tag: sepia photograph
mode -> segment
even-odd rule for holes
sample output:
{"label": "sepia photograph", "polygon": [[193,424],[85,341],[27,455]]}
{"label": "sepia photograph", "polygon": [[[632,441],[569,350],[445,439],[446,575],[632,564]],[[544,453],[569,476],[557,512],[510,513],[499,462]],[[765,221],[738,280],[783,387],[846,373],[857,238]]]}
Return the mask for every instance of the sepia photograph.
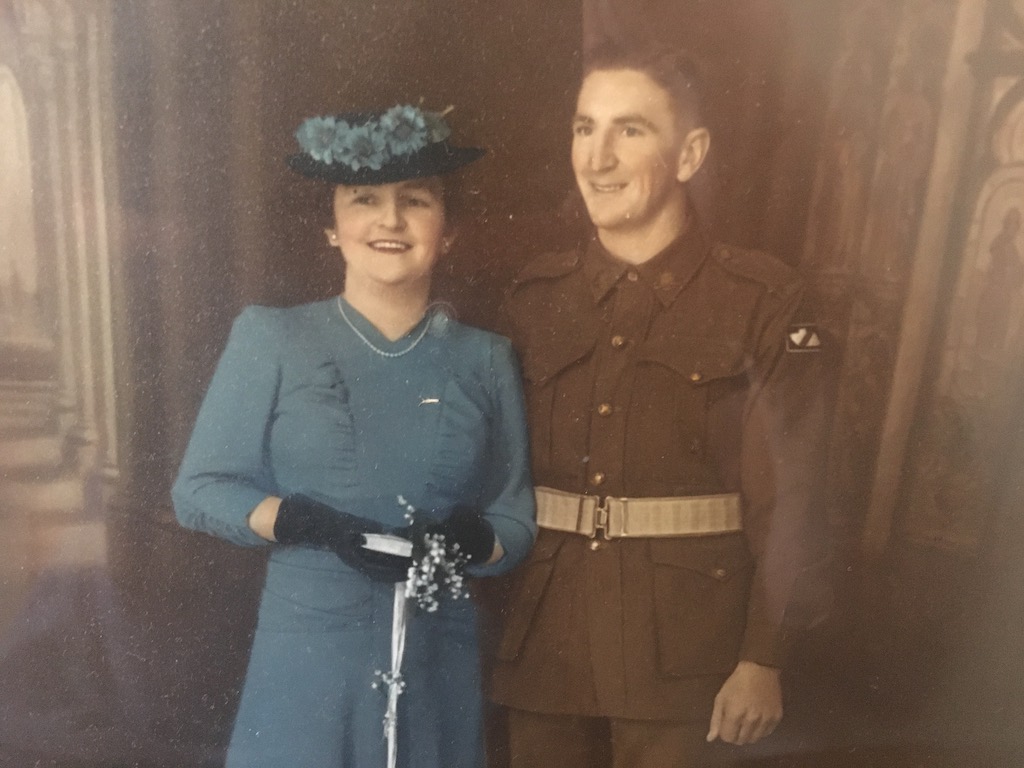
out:
{"label": "sepia photograph", "polygon": [[1014,768],[1024,764],[1024,128],[1024,0],[245,0],[0,0],[0,766],[38,768]]}

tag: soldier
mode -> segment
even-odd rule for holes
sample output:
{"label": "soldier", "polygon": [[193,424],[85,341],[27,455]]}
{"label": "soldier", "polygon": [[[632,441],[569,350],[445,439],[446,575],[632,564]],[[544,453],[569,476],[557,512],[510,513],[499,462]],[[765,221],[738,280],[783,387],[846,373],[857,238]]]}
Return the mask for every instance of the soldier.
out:
{"label": "soldier", "polygon": [[515,574],[495,662],[492,697],[508,708],[511,768],[692,766],[707,758],[707,741],[752,744],[772,732],[782,716],[780,671],[795,631],[819,616],[826,590],[814,578],[821,559],[820,512],[816,500],[824,407],[818,382],[821,337],[803,314],[801,285],[790,268],[765,254],[709,242],[685,190],[708,153],[710,136],[702,121],[699,72],[691,60],[678,53],[637,54],[605,47],[588,59],[573,121],[572,166],[596,235],[578,250],[541,256],[519,273],[506,306],[507,328],[524,364],[540,534],[528,564]]}

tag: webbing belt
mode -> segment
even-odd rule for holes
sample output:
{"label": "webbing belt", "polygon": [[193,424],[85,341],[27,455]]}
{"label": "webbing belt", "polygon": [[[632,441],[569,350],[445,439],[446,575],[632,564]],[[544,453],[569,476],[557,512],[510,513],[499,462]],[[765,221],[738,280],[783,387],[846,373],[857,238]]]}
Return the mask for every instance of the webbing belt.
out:
{"label": "webbing belt", "polygon": [[580,534],[593,538],[600,532],[604,538],[663,537],[715,534],[742,530],[740,494],[725,494],[698,496],[657,498],[653,497],[625,498],[584,495],[538,486],[535,490],[537,505],[537,524],[543,528]]}

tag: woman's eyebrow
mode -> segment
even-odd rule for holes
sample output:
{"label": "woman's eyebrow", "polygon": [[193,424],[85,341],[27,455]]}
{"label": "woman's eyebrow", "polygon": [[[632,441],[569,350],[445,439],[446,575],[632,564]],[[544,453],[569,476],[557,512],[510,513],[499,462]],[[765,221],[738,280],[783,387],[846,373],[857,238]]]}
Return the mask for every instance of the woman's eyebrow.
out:
{"label": "woman's eyebrow", "polygon": [[403,181],[399,187],[403,190],[420,190],[430,192],[436,191],[435,186],[426,180],[418,179],[410,179],[412,180]]}

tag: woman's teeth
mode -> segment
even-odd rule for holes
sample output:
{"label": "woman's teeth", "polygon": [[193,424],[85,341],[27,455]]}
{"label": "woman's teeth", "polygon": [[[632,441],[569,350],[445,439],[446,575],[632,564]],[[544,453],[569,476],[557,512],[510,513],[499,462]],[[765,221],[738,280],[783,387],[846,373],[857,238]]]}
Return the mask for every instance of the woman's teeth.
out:
{"label": "woman's teeth", "polygon": [[407,251],[412,247],[408,244],[400,241],[382,240],[369,242],[370,247],[375,250],[393,253],[399,253]]}

